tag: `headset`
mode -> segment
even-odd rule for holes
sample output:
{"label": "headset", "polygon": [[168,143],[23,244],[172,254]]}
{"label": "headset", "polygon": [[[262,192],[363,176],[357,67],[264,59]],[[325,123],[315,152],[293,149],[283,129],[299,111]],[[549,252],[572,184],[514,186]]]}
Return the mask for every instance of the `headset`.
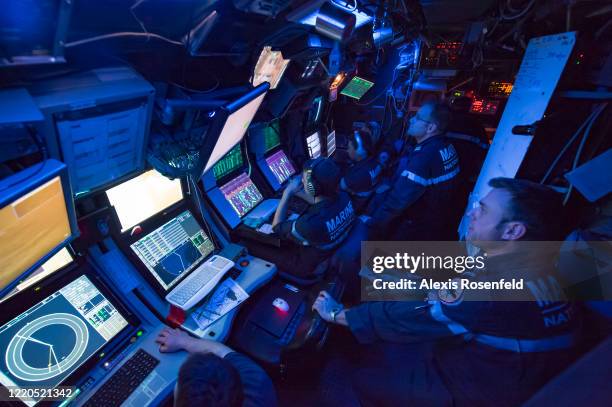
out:
{"label": "headset", "polygon": [[366,140],[363,138],[370,136],[365,132],[360,131],[362,130],[354,130],[352,139],[356,146],[356,153],[359,159],[364,159],[368,157],[372,149],[372,145],[370,137]]}
{"label": "headset", "polygon": [[306,183],[305,188],[308,193],[316,197],[322,192],[321,186],[317,179],[314,173],[314,169],[324,161],[324,157],[318,157],[317,159],[311,160],[304,165],[304,170],[306,178]]}

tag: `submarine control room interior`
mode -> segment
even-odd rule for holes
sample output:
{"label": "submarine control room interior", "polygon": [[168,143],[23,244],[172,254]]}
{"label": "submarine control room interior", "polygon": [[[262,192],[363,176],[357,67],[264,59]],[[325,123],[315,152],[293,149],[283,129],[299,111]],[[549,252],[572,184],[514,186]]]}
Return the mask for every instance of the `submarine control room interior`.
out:
{"label": "submarine control room interior", "polygon": [[[610,405],[612,370],[612,120],[612,6],[600,0],[14,0],[3,2],[0,14],[0,405],[39,406],[472,406]],[[376,299],[366,285],[379,275],[369,269],[365,242],[468,242],[481,240],[554,241],[573,250],[572,270],[563,275],[571,292],[559,300],[514,261],[504,264],[506,280],[520,272],[536,299],[529,302],[472,302],[450,287],[435,300],[427,290],[411,290],[409,297]],[[496,216],[496,205],[504,211],[493,227],[486,222]]]}

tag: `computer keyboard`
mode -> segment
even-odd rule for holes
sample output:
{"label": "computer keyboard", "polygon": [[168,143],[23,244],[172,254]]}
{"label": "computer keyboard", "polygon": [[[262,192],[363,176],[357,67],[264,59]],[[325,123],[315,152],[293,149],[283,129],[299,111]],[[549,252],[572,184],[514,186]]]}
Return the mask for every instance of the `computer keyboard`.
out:
{"label": "computer keyboard", "polygon": [[136,353],[113,374],[96,392],[84,405],[84,407],[119,406],[128,398],[155,368],[161,362],[140,348]]}
{"label": "computer keyboard", "polygon": [[195,305],[213,289],[225,274],[229,270],[234,266],[234,262],[221,256],[215,255],[197,268],[174,288],[165,298],[170,303],[184,310],[188,310]]}

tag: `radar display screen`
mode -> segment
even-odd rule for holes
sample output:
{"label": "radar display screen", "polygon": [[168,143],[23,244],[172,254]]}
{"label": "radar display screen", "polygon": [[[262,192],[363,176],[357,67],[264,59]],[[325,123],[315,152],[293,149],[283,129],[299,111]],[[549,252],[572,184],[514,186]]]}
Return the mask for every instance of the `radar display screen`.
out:
{"label": "radar display screen", "polygon": [[[94,356],[104,346],[127,326],[128,322],[118,310],[90,280],[87,276],[83,275],[73,281],[7,323],[0,327],[0,348],[3,354],[0,358],[0,383],[5,386],[47,388],[52,389],[59,385],[76,370]],[[30,406],[35,405],[39,400],[29,397],[22,402]]]}

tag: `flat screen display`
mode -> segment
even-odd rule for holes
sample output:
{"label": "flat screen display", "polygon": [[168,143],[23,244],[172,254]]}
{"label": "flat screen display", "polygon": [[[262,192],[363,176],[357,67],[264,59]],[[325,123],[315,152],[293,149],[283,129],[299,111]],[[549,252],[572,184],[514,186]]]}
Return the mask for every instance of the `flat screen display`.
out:
{"label": "flat screen display", "polygon": [[[52,388],[59,386],[66,378],[95,355],[104,346],[127,326],[128,322],[118,310],[91,281],[87,276],[83,275],[73,281],[0,327],[0,383],[5,386]],[[23,400],[26,405],[33,406],[40,400]]]}
{"label": "flat screen display", "polygon": [[264,128],[264,133],[265,151],[266,153],[280,145],[280,125],[278,120],[273,120],[269,125]]}
{"label": "flat screen display", "polygon": [[245,215],[259,203],[263,200],[263,197],[259,190],[246,173],[242,173],[237,177],[220,187],[220,189],[226,199],[241,218]]}
{"label": "flat screen display", "polygon": [[29,269],[69,238],[71,234],[71,230],[64,193],[60,176],[56,176],[40,186],[22,196],[0,209],[0,290],[12,283],[25,271]]}
{"label": "flat screen display", "polygon": [[175,285],[214,251],[215,247],[208,235],[204,232],[190,211],[186,210],[174,218],[129,246],[161,286],[167,291]]}
{"label": "flat screen display", "polygon": [[120,222],[122,232],[127,230],[169,207],[175,203],[183,199],[183,195],[180,180],[178,179],[171,180],[165,177],[155,170],[151,170],[107,190],[106,193],[110,203],[114,207]]}
{"label": "flat screen display", "polygon": [[321,147],[319,134],[320,133],[316,132],[309,136],[306,139],[309,156],[312,160],[321,156]]}
{"label": "flat screen display", "polygon": [[244,163],[241,146],[238,143],[233,149],[229,151],[227,155],[218,162],[213,168],[213,172],[216,180],[218,180],[242,167]]}
{"label": "flat screen display", "polygon": [[0,44],[2,44],[2,52],[0,56],[0,65],[12,65],[49,63],[64,62],[62,44],[65,40],[70,12],[71,2],[59,0],[21,0],[17,1],[3,2],[2,14],[0,12]]}
{"label": "flat screen display", "polygon": [[295,169],[286,155],[283,150],[280,150],[266,158],[266,162],[269,168],[272,172],[280,184],[284,183],[288,178],[295,174]]}
{"label": "flat screen display", "polygon": [[334,153],[336,149],[336,143],[335,130],[330,132],[327,136],[327,153],[328,157],[334,154]]}
{"label": "flat screen display", "polygon": [[241,141],[255,115],[257,112],[266,94],[267,93],[263,93],[244,106],[229,115],[221,131],[204,169],[204,173],[209,170],[237,144]]}
{"label": "flat screen display", "polygon": [[364,79],[357,76],[354,76],[351,80],[341,92],[341,94],[358,100],[362,98],[368,90],[369,91],[373,87],[374,83]]}

